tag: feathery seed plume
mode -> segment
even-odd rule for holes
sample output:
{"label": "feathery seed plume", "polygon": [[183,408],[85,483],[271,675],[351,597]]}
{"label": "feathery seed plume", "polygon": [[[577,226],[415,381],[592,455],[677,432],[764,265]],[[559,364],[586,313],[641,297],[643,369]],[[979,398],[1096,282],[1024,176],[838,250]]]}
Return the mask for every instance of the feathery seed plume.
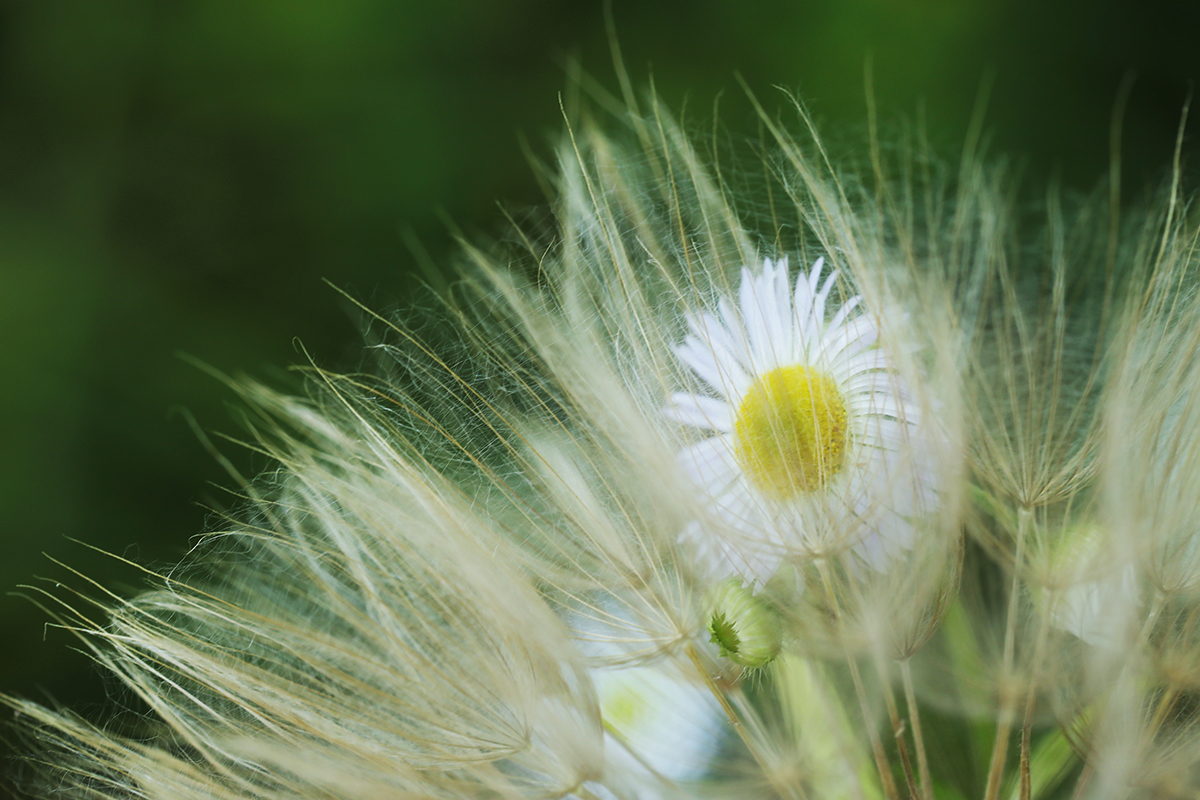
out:
{"label": "feathery seed plume", "polygon": [[[628,96],[622,136],[587,117],[571,119],[555,176],[552,234],[518,230],[515,253],[466,245],[462,292],[446,299],[461,336],[454,347],[435,345],[383,317],[378,374],[339,375],[311,367],[309,395],[291,398],[249,381],[232,381],[249,409],[250,445],[275,459],[275,470],[244,486],[247,505],[152,590],[130,598],[33,591],[149,709],[137,725],[115,726],[6,697],[31,748],[29,792],[48,798],[577,798],[584,800],[703,797],[1006,798],[1193,796],[1200,787],[1200,548],[1196,543],[1198,375],[1194,223],[1179,214],[1179,189],[1131,224],[1050,193],[1047,218],[1027,240],[1007,178],[968,149],[953,171],[931,155],[918,134],[886,156],[873,133],[866,172],[840,166],[797,103],[797,131],[763,111],[765,169],[751,174],[710,156],[652,99],[645,115]],[[1106,266],[1099,293],[1079,289],[1096,257]]]}

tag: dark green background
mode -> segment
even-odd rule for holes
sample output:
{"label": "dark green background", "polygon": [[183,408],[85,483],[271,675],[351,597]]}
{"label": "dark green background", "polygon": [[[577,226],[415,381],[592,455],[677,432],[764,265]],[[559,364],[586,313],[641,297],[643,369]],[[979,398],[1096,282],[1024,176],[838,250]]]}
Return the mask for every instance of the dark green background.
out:
{"label": "dark green background", "polygon": [[[519,211],[542,200],[520,142],[547,158],[561,122],[557,99],[573,57],[606,87],[616,89],[601,2],[309,0],[32,0],[0,4],[0,591],[42,577],[67,580],[43,552],[125,592],[140,582],[137,572],[96,556],[72,538],[157,567],[175,562],[205,524],[205,504],[228,502],[209,482],[231,483],[187,425],[184,410],[208,430],[238,431],[227,407],[231,392],[177,355],[181,351],[224,371],[275,379],[282,367],[302,361],[298,340],[326,367],[354,367],[360,359],[359,318],[322,278],[385,311],[409,304],[420,273],[405,238],[419,240],[437,265],[448,264],[454,248],[443,216],[466,230],[493,233],[503,225],[498,200]],[[863,127],[863,63],[871,53],[882,115],[893,119],[924,106],[936,138],[952,157],[985,74],[996,76],[988,118],[992,151],[1017,156],[1032,187],[1057,174],[1070,187],[1090,189],[1107,168],[1109,118],[1123,75],[1137,72],[1126,121],[1126,172],[1132,191],[1164,176],[1184,99],[1199,67],[1197,3],[1145,7],[1079,0],[1045,3],[1032,0],[811,0],[807,2],[616,2],[613,12],[628,68],[640,86],[650,74],[673,109],[687,97],[692,118],[702,122],[721,90],[732,131],[755,131],[734,71],[775,107],[774,84],[796,90],[834,134]],[[46,616],[25,599],[0,594],[0,690],[96,710],[107,687],[62,632],[42,631]],[[249,474],[268,466],[231,446],[223,449]]]}

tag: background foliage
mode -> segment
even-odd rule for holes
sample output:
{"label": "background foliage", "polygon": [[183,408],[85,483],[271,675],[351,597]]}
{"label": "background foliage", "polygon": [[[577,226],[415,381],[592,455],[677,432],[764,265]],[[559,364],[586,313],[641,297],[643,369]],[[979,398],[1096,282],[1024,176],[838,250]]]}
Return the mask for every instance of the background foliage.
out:
{"label": "background foliage", "polygon": [[[519,212],[543,200],[522,146],[547,159],[561,124],[558,100],[573,58],[605,87],[617,87],[599,0],[449,0],[443,3],[376,0],[230,3],[205,0],[10,0],[0,5],[0,396],[0,588],[9,591],[39,575],[62,580],[68,573],[41,555],[47,554],[122,592],[140,585],[141,575],[72,541],[80,541],[159,568],[174,563],[205,524],[208,506],[228,506],[231,482],[189,426],[236,432],[224,386],[177,355],[183,352],[222,371],[268,377],[305,358],[298,342],[323,366],[351,368],[362,359],[359,318],[322,278],[379,309],[404,308],[422,279],[412,242],[437,266],[452,260],[452,224],[488,234],[503,225],[497,202]],[[1158,7],[1079,0],[868,0],[615,2],[612,9],[626,64],[639,86],[651,75],[669,106],[706,125],[722,91],[721,124],[752,136],[755,127],[734,71],[771,104],[774,84],[795,90],[831,135],[865,125],[864,66],[869,53],[882,115],[892,119],[924,109],[935,139],[951,159],[986,75],[995,76],[987,120],[991,152],[1014,156],[1034,189],[1056,176],[1069,188],[1089,190],[1107,169],[1110,116],[1123,76],[1137,74],[1125,120],[1125,184],[1133,194],[1165,175],[1182,106],[1200,67],[1200,6],[1181,2]],[[62,632],[42,630],[46,615],[21,596],[0,596],[0,690],[81,707],[104,701],[103,682]],[[248,475],[269,466],[232,446],[222,450]]]}

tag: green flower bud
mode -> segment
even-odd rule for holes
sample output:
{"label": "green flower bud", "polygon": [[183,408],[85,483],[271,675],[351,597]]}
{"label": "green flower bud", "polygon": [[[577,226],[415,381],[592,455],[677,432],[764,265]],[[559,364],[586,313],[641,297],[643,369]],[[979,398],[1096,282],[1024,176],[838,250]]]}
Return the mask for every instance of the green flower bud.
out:
{"label": "green flower bud", "polygon": [[711,636],[710,641],[720,647],[720,654],[745,667],[760,668],[771,662],[781,650],[781,629],[777,613],[768,603],[756,596],[736,578],[729,578],[717,584],[712,591],[708,629]]}

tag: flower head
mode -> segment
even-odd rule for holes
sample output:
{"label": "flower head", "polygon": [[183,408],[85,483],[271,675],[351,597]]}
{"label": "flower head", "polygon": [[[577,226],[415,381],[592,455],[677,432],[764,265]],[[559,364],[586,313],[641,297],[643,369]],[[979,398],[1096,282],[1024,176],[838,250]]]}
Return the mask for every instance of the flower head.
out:
{"label": "flower head", "polygon": [[893,556],[913,545],[911,517],[927,504],[935,490],[932,471],[922,467],[913,446],[921,418],[884,351],[877,346],[878,326],[860,309],[860,296],[848,297],[827,314],[839,285],[837,270],[823,276],[823,257],[791,281],[786,259],[765,261],[759,274],[743,268],[737,301],[721,298],[715,311],[702,310],[688,317],[689,333],[676,349],[677,356],[701,381],[705,391],[673,393],[667,416],[709,435],[679,452],[678,462],[702,493],[717,522],[694,522],[685,532],[718,577],[737,575],[749,584],[764,584],[788,556],[832,557],[850,548],[860,562],[882,571]]}
{"label": "flower head", "polygon": [[777,656],[781,647],[780,622],[774,610],[760,597],[754,595],[735,578],[728,578],[714,587],[708,631],[711,635],[711,643],[718,646],[720,654],[743,666],[753,668],[765,666]]}

